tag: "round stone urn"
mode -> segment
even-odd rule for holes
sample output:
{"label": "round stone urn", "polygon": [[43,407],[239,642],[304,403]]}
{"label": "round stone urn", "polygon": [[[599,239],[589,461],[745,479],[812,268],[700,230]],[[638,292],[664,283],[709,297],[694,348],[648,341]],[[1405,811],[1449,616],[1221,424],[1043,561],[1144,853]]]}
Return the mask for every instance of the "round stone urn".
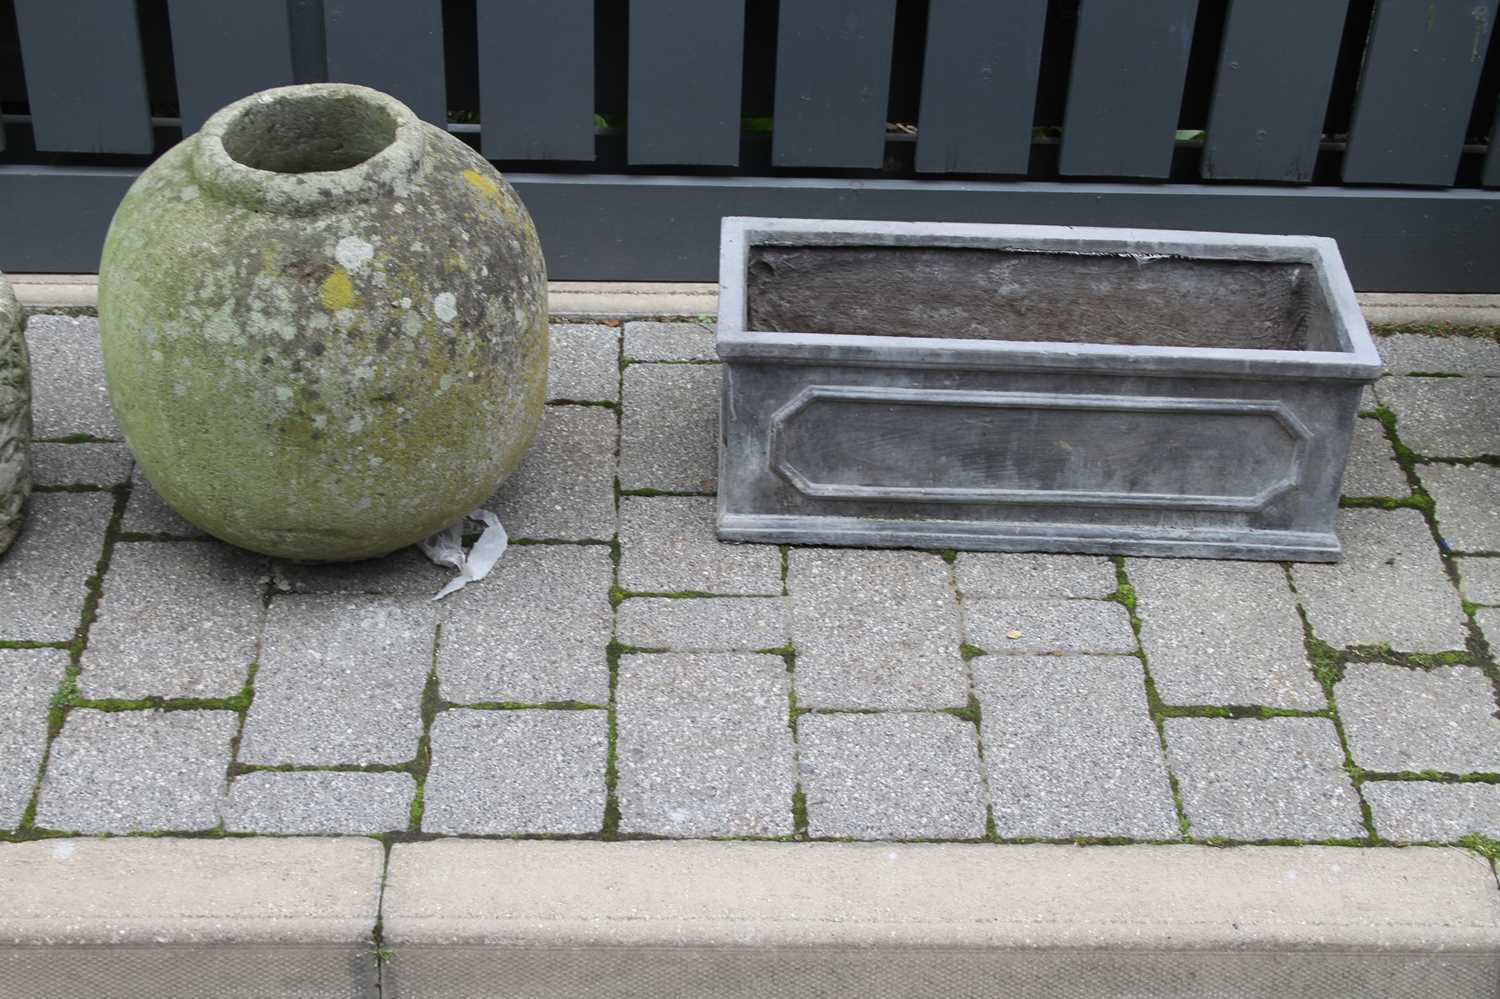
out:
{"label": "round stone urn", "polygon": [[108,387],[116,418],[144,476],[178,513],[212,535],[254,551],[308,562],[380,556],[441,529],[483,503],[519,462],[540,424],[547,377],[546,277],[536,230],[515,192],[484,158],[387,95],[353,85],[319,84],[272,89],[231,104],[149,167],[127,192],[111,224],[100,265],[99,313]]}
{"label": "round stone urn", "polygon": [[4,275],[0,273],[0,554],[9,548],[21,530],[24,514],[24,506],[32,485],[30,447],[32,433],[31,396],[28,353],[23,333],[23,316],[21,307]]}

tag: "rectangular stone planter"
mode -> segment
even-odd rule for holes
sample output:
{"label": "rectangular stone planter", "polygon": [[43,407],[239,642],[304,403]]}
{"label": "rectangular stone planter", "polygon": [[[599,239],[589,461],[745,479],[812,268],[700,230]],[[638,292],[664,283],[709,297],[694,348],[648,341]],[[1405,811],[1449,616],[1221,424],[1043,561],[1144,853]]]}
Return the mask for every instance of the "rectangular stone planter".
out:
{"label": "rectangular stone planter", "polygon": [[1380,375],[1380,362],[1334,242],[1324,238],[1066,227],[728,218],[723,221],[717,350],[724,363],[718,523],[721,538],[746,541],[1334,561],[1342,554],[1332,525],[1362,388]]}

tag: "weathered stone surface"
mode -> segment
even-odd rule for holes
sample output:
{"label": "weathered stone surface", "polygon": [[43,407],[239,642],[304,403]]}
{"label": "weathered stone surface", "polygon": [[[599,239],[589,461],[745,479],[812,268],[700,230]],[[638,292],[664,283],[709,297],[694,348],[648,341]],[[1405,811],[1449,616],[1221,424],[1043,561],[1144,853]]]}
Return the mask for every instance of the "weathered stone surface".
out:
{"label": "weathered stone surface", "polygon": [[1401,842],[1454,842],[1471,833],[1500,840],[1500,785],[1481,783],[1443,783],[1401,780],[1397,781],[1366,781],[1362,787],[1362,794],[1370,806],[1376,831],[1386,840]]}
{"label": "weathered stone surface", "polygon": [[801,784],[806,800],[809,834],[814,837],[974,839],[985,834],[986,805],[975,727],[970,723],[944,713],[893,712],[873,714],[806,714],[799,719],[797,740]]}
{"label": "weathered stone surface", "polygon": [[713,361],[717,359],[714,343],[714,331],[703,323],[627,322],[625,326],[625,358],[635,361]]}
{"label": "weathered stone surface", "polygon": [[745,595],[774,595],[782,593],[781,553],[775,546],[722,543],[715,537],[713,499],[705,497],[625,497],[621,498],[619,539],[621,544],[620,583],[627,591],[654,593],[700,592]]}
{"label": "weathered stone surface", "polygon": [[1500,344],[1483,338],[1460,336],[1435,336],[1419,334],[1397,334],[1374,338],[1389,374],[1438,373],[1461,375],[1500,375]]}
{"label": "weathered stone surface", "polygon": [[0,649],[0,829],[15,829],[32,796],[38,771],[46,746],[49,702],[59,687],[69,663],[69,655],[63,649]]}
{"label": "weathered stone surface", "polygon": [[431,667],[436,613],[425,599],[334,595],[300,595],[275,599],[268,613],[253,702],[248,712],[239,751],[240,762],[259,764],[343,764],[400,763],[413,758],[422,732],[421,699]]}
{"label": "weathered stone surface", "polygon": [[1281,565],[1261,563],[1163,559],[1130,559],[1126,568],[1136,591],[1142,643],[1158,693],[1166,703],[1176,705],[1258,705],[1315,710],[1326,707],[1325,695],[1307,660],[1296,603]]}
{"label": "weathered stone surface", "polygon": [[720,367],[713,365],[671,364],[640,364],[627,367],[623,380],[624,391],[620,461],[621,488],[689,492],[714,492],[717,476]]}
{"label": "weathered stone surface", "polygon": [[1134,652],[1136,645],[1127,610],[1120,603],[1094,600],[1035,600],[996,598],[964,600],[963,609],[966,642],[992,653],[1035,653],[1039,652],[1094,653]]}
{"label": "weathered stone surface", "polygon": [[443,632],[436,665],[443,697],[457,703],[514,702],[533,704],[570,700],[602,705],[608,702],[609,676],[606,655],[611,636],[612,617],[609,602],[611,568],[608,549],[602,546],[536,545],[511,547],[486,580],[473,584],[444,601]]}
{"label": "weathered stone surface", "polygon": [[90,698],[193,697],[231,697],[243,689],[250,664],[256,659],[262,614],[261,590],[268,570],[264,559],[213,541],[197,542],[135,542],[116,545],[81,664],[78,686]]}
{"label": "weathered stone surface", "polygon": [[372,834],[407,830],[416,783],[410,774],[394,772],[260,772],[240,775],[233,780],[222,807],[225,831],[289,835],[312,834]]}
{"label": "weathered stone surface", "polygon": [[650,654],[621,656],[617,692],[617,789],[622,831],[677,837],[786,835],[793,832],[792,801],[795,785],[793,740],[789,724],[789,677],[780,657],[739,654]]}
{"label": "weathered stone surface", "polygon": [[1115,567],[1108,559],[1096,556],[959,552],[955,561],[955,577],[958,590],[965,599],[991,597],[1050,598],[1102,598],[1114,592],[1117,587]]}
{"label": "weathered stone surface", "polygon": [[[1500,468],[1486,465],[1460,465],[1422,464],[1417,469],[1420,480],[1435,502],[1439,532],[1452,549],[1462,551],[1500,551]],[[1496,390],[1500,392],[1500,381],[1496,381]]]}
{"label": "weathered stone surface", "polygon": [[1492,379],[1474,377],[1448,378],[1389,377],[1377,383],[1376,390],[1379,400],[1397,413],[1397,435],[1406,446],[1425,456],[1462,457],[1500,453],[1500,395]]}
{"label": "weathered stone surface", "polygon": [[1356,420],[1351,452],[1345,471],[1341,491],[1344,496],[1359,497],[1407,497],[1410,493],[1410,487],[1403,472],[1395,460],[1394,451],[1384,432],[1384,428],[1378,420],[1362,418]]}
{"label": "weathered stone surface", "polygon": [[1285,838],[1313,840],[1365,837],[1358,797],[1343,768],[1343,756],[1332,722],[1325,718],[1277,717],[1268,719],[1168,718],[1165,722],[1169,764],[1175,776],[1192,836],[1216,836],[1247,840]]}
{"label": "weathered stone surface", "polygon": [[454,576],[450,568],[433,563],[414,545],[379,558],[349,562],[312,564],[281,561],[273,562],[273,582],[278,590],[296,593],[351,593],[417,595],[433,595]]}
{"label": "weathered stone surface", "polygon": [[616,637],[627,646],[678,651],[753,651],[782,647],[789,639],[785,597],[662,598],[634,597],[625,600],[617,609]]}
{"label": "weathered stone surface", "polygon": [[1466,599],[1477,604],[1500,605],[1500,557],[1465,557],[1456,560],[1459,570],[1461,591]]}
{"label": "weathered stone surface", "polygon": [[594,324],[559,324],[551,326],[548,400],[618,402],[620,377],[619,368],[620,334],[618,328]]}
{"label": "weathered stone surface", "polygon": [[86,581],[95,571],[102,551],[103,537],[113,510],[113,497],[104,493],[35,493],[28,502],[25,527],[15,544],[0,560],[0,641],[69,642],[78,628],[87,592]]}
{"label": "weathered stone surface", "polygon": [[1483,672],[1473,667],[1445,667],[1423,670],[1373,663],[1350,663],[1334,691],[1353,763],[1365,769],[1382,772],[1434,770],[1455,773],[1500,771],[1500,726],[1493,687]]}
{"label": "weathered stone surface", "polygon": [[22,527],[24,503],[32,487],[31,451],[32,423],[30,364],[26,340],[23,334],[23,315],[21,307],[4,275],[0,272],[0,554],[10,547]]}
{"label": "weathered stone surface", "polygon": [[1175,838],[1179,830],[1158,736],[1150,716],[1141,664],[1133,657],[984,656],[972,661],[975,691],[981,707],[981,734],[997,833],[1007,837],[1125,836],[1148,839]]}
{"label": "weathered stone surface", "polygon": [[124,444],[107,443],[99,444],[87,443],[67,444],[41,443],[32,446],[33,480],[36,486],[47,487],[94,486],[111,487],[125,482],[131,477],[132,461],[128,449]]}
{"label": "weathered stone surface", "polygon": [[1335,523],[1346,550],[1342,563],[1325,565],[1297,563],[1291,568],[1298,596],[1316,637],[1335,647],[1386,644],[1399,651],[1463,650],[1466,638],[1465,619],[1458,595],[1445,573],[1424,518],[1415,510],[1341,509]]}
{"label": "weathered stone surface", "polygon": [[184,519],[167,505],[137,468],[132,472],[130,494],[121,525],[122,533],[164,537],[198,539],[208,537],[205,533]]}
{"label": "weathered stone surface", "polygon": [[617,420],[614,410],[599,407],[547,406],[538,438],[522,463],[486,505],[497,513],[512,539],[607,540],[613,537],[617,526],[614,487]]}
{"label": "weathered stone surface", "polygon": [[83,434],[96,438],[119,440],[121,435],[112,411],[105,385],[98,321],[91,317],[36,315],[27,322],[26,332],[32,368],[32,407],[35,439],[48,440]]}
{"label": "weathered stone surface", "polygon": [[423,831],[443,833],[500,835],[597,832],[602,829],[606,796],[605,778],[608,720],[604,710],[535,710],[491,711],[449,710],[437,715],[431,730],[432,762],[424,790]]}
{"label": "weathered stone surface", "polygon": [[1487,608],[1476,611],[1475,620],[1481,632],[1485,637],[1493,652],[1500,649],[1500,608]]}
{"label": "weathered stone surface", "polygon": [[222,109],[199,132],[154,162],[128,191],[113,219],[100,262],[99,315],[110,397],[135,459],[171,506],[214,536],[265,554],[311,560],[369,558],[414,543],[478,506],[519,463],[540,422],[547,377],[546,277],[536,231],[514,191],[481,155],[391,98],[369,89],[334,83],[264,91]]}
{"label": "weathered stone surface", "polygon": [[878,709],[962,707],[968,699],[968,682],[960,651],[958,611],[946,564],[937,555],[919,552],[818,549],[792,549],[789,554],[788,586],[791,597],[792,638],[798,652],[796,683],[799,704],[804,707]]}
{"label": "weathered stone surface", "polygon": [[238,726],[238,717],[231,711],[101,711],[77,709],[70,712],[60,734],[52,743],[35,819],[36,827],[85,833],[124,833],[161,830],[182,831],[206,830],[216,825],[230,752],[230,740]]}

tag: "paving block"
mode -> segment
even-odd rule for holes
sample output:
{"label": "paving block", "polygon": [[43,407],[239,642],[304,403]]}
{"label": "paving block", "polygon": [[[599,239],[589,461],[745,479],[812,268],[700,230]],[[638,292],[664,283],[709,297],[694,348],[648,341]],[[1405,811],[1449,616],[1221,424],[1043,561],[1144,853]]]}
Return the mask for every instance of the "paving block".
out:
{"label": "paving block", "polygon": [[617,607],[616,637],[626,646],[679,651],[754,651],[786,646],[789,634],[785,597],[656,598],[631,597]]}
{"label": "paving block", "polygon": [[1115,566],[1109,559],[1095,556],[1021,553],[981,553],[959,552],[955,561],[956,586],[965,599],[990,597],[1049,598],[1103,598],[1115,592],[1117,585]]}
{"label": "paving block", "polygon": [[778,595],[782,593],[782,555],[776,546],[720,542],[716,537],[714,499],[705,497],[621,497],[620,530],[621,558],[618,581],[628,591],[651,593],[701,592],[734,595]]}
{"label": "paving block", "polygon": [[861,840],[910,838],[975,839],[985,836],[986,804],[975,725],[945,713],[890,712],[843,714],[806,714],[799,718],[797,740],[801,784],[806,802],[809,834],[814,837],[848,837]]}
{"label": "paving block", "polygon": [[1166,703],[1176,705],[1258,705],[1316,710],[1326,707],[1325,695],[1306,658],[1301,621],[1282,566],[1270,563],[1132,558],[1126,568],[1136,592],[1142,643],[1157,691]]}
{"label": "paving block", "polygon": [[1377,336],[1375,340],[1388,374],[1401,375],[1416,373],[1440,373],[1460,375],[1500,375],[1500,344],[1487,339],[1457,335],[1449,336],[1435,336],[1420,334],[1396,334],[1388,336]]}
{"label": "paving block", "polygon": [[102,552],[104,535],[113,511],[114,498],[108,493],[34,493],[27,502],[25,524],[19,537],[0,561],[0,641],[70,642],[79,627],[90,575],[94,574]]}
{"label": "paving block", "polygon": [[963,611],[966,642],[997,654],[1025,654],[1041,652],[1079,653],[1119,653],[1136,651],[1136,642],[1126,607],[1113,601],[1085,600],[1032,600],[1009,598],[982,599],[964,599]]}
{"label": "paving block", "polygon": [[549,381],[548,398],[555,400],[617,402],[619,397],[619,330],[614,327],[592,324],[553,324],[550,329]]}
{"label": "paving block", "polygon": [[1460,591],[1466,599],[1476,604],[1491,605],[1500,605],[1500,557],[1465,557],[1456,560],[1460,578]]}
{"label": "paving block", "polygon": [[115,545],[77,680],[81,694],[90,698],[194,697],[203,698],[232,697],[240,692],[256,654],[263,613],[262,590],[267,571],[266,559],[216,541],[194,542],[125,542]]}
{"label": "paving block", "polygon": [[67,487],[88,485],[110,487],[124,483],[130,478],[133,462],[128,448],[122,444],[107,443],[103,444],[89,443],[65,444],[35,443],[32,448],[33,482],[36,487]]}
{"label": "paving block", "polygon": [[[1460,465],[1422,464],[1417,469],[1420,480],[1436,504],[1436,516],[1441,535],[1452,549],[1462,551],[1500,551],[1500,468],[1484,465]],[[1500,379],[1494,384],[1500,392]]]}
{"label": "paving block", "polygon": [[575,406],[547,406],[539,435],[520,465],[485,506],[497,513],[511,538],[567,540],[610,540],[617,532],[614,486],[618,429],[616,412],[608,408]]}
{"label": "paving block", "polygon": [[220,802],[230,755],[230,742],[240,724],[236,714],[229,711],[104,711],[73,709],[51,746],[34,823],[39,828],[87,833],[123,833],[166,830],[179,831],[207,830],[218,824]]}
{"label": "paving block", "polygon": [[1416,510],[1341,509],[1336,516],[1336,529],[1345,547],[1344,561],[1334,564],[1293,564],[1292,572],[1299,601],[1317,638],[1335,647],[1384,644],[1407,652],[1463,650],[1466,640],[1465,617],[1459,597],[1446,574],[1425,520]]}
{"label": "paving block", "polygon": [[97,318],[50,315],[36,315],[26,325],[26,338],[31,360],[33,433],[36,440],[56,439],[82,433],[100,439],[120,440],[122,436],[114,419],[106,390]]}
{"label": "paving block", "polygon": [[1475,615],[1475,620],[1481,632],[1485,637],[1493,653],[1500,654],[1500,608],[1484,608],[1477,611]]}
{"label": "paving block", "polygon": [[607,654],[613,624],[609,598],[612,571],[609,550],[603,546],[530,545],[510,547],[486,580],[472,584],[444,601],[442,634],[437,663],[442,697],[456,703],[507,702],[534,704],[571,700],[604,705],[610,696]]}
{"label": "paving block", "polygon": [[664,364],[636,364],[625,370],[619,477],[622,489],[649,489],[683,492],[714,492],[717,478],[719,406],[721,373],[718,365]]}
{"label": "paving block", "polygon": [[208,537],[205,533],[176,513],[156,491],[137,467],[132,473],[130,494],[120,528],[124,533],[177,538],[199,539]]}
{"label": "paving block", "polygon": [[410,774],[395,772],[261,772],[242,774],[233,780],[222,806],[225,830],[232,832],[249,832],[284,835],[313,834],[367,835],[407,831],[416,782]]}
{"label": "paving block", "polygon": [[922,552],[800,548],[789,551],[789,582],[792,636],[798,654],[796,684],[799,706],[819,708],[889,709],[961,707],[968,703],[968,680],[961,653],[958,611],[946,563],[934,554]]}
{"label": "paving block", "polygon": [[1500,840],[1500,785],[1485,783],[1440,783],[1428,781],[1366,781],[1360,790],[1370,807],[1375,828],[1383,839],[1398,842],[1455,842],[1472,833]]}
{"label": "paving block", "polygon": [[1458,666],[1421,670],[1380,663],[1349,663],[1335,689],[1335,699],[1354,763],[1367,770],[1386,772],[1434,770],[1453,773],[1500,772],[1500,727],[1493,686],[1482,671],[1474,667]]}
{"label": "paving block", "polygon": [[424,791],[423,832],[498,835],[596,833],[602,830],[605,810],[608,716],[604,710],[448,710],[437,715],[431,730],[432,760]]}
{"label": "paving block", "polygon": [[1397,414],[1397,435],[1405,445],[1420,454],[1428,456],[1465,457],[1500,453],[1500,383],[1483,377],[1444,378],[1390,377],[1380,380],[1376,389],[1379,400]]}
{"label": "paving block", "polygon": [[434,596],[455,574],[451,568],[435,564],[413,545],[379,558],[348,562],[308,564],[277,560],[273,564],[273,583],[279,591],[290,593],[349,593]]}
{"label": "paving block", "polygon": [[709,326],[701,323],[627,322],[625,326],[625,358],[635,361],[717,361],[714,332]]}
{"label": "paving block", "polygon": [[1395,460],[1395,452],[1385,434],[1383,425],[1376,419],[1363,418],[1356,420],[1351,452],[1345,470],[1341,489],[1342,495],[1354,497],[1388,497],[1405,498],[1411,493],[1405,474]]}
{"label": "paving block", "polygon": [[790,835],[793,830],[792,805],[795,783],[793,738],[789,724],[789,678],[784,660],[767,654],[667,654],[622,655],[616,692],[616,753],[621,832],[677,837]]}
{"label": "paving block", "polygon": [[422,730],[421,701],[432,661],[436,614],[427,599],[352,595],[301,595],[276,598],[268,612],[253,701],[247,714],[238,760],[252,764],[349,764],[400,763],[413,759]]}
{"label": "paving block", "polygon": [[0,649],[0,829],[16,829],[33,794],[39,767],[46,749],[50,700],[57,691],[69,664],[69,655],[64,649]]}
{"label": "paving block", "polygon": [[1146,839],[1176,838],[1180,832],[1158,734],[1149,714],[1142,665],[1134,656],[984,656],[972,660],[975,692],[981,707],[981,734],[996,829],[1001,836],[1057,838],[1119,836]]}
{"label": "paving block", "polygon": [[1281,717],[1253,719],[1179,717],[1165,719],[1168,762],[1176,778],[1184,810],[1194,837],[1225,837],[1240,840],[1362,838],[1367,835],[1357,794],[1344,770],[1344,758],[1332,721],[1317,717]]}

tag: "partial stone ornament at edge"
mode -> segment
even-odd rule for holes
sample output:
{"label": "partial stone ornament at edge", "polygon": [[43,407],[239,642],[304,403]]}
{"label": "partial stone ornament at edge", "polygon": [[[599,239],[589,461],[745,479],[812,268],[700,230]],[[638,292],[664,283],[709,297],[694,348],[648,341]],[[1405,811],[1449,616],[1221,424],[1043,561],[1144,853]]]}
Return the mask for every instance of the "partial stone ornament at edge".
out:
{"label": "partial stone ornament at edge", "polygon": [[32,486],[30,446],[32,434],[31,389],[29,357],[23,331],[23,311],[4,275],[0,272],[0,553],[5,553],[19,534],[23,525],[25,503]]}

